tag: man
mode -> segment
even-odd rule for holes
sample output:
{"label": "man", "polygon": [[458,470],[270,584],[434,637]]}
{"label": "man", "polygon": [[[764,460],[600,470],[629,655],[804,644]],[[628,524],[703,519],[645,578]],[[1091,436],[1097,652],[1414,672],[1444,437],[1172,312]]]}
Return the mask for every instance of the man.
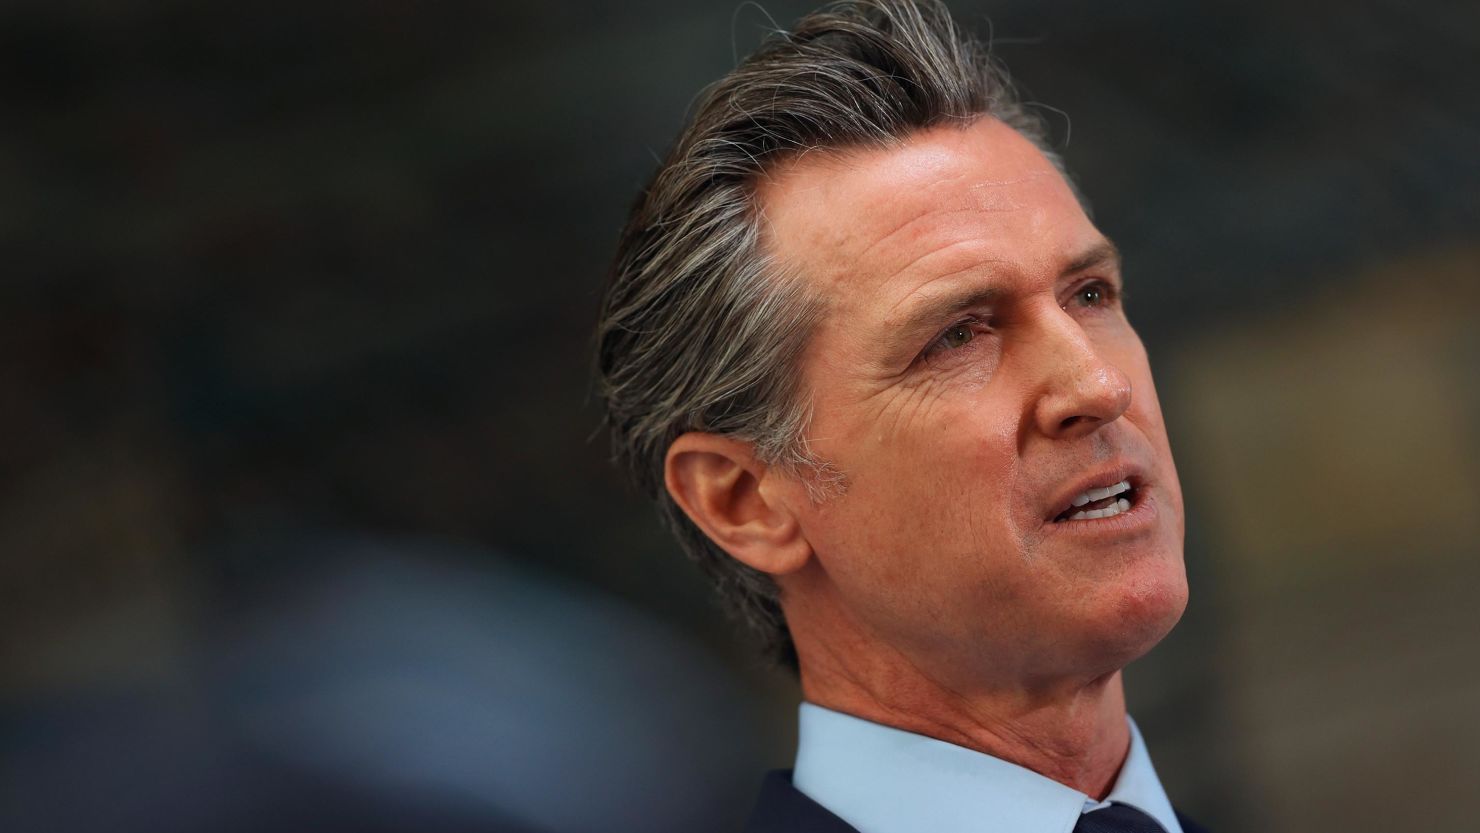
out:
{"label": "man", "polygon": [[710,88],[626,226],[601,318],[598,362],[617,457],[658,501],[665,517],[738,614],[799,674],[804,697],[796,769],[768,779],[750,831],[1187,831],[1200,829],[1173,812],[1125,709],[1120,670],[1168,634],[1186,605],[1181,495],[1144,349],[1124,315],[1118,253],[1087,218],[1041,131],[979,45],[959,36],[946,10],[931,2],[841,2],[804,19]]}

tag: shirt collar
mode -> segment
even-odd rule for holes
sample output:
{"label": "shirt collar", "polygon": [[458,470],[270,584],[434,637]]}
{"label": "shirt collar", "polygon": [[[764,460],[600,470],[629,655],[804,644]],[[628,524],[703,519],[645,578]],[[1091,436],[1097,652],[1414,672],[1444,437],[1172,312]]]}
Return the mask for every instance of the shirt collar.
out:
{"label": "shirt collar", "polygon": [[1087,798],[1086,812],[1092,809],[1099,809],[1113,802],[1127,804],[1153,817],[1170,833],[1183,833],[1172,806],[1152,765],[1148,750],[1135,722],[1127,716],[1131,737],[1131,744],[1128,756],[1111,791],[1104,802],[1094,802]]}
{"label": "shirt collar", "polygon": [[1111,800],[1130,804],[1154,817],[1170,833],[1182,833],[1151,763],[1138,729],[1131,721],[1131,750],[1106,802],[1095,802],[1081,792],[1012,763],[964,747],[857,718],[805,702],[800,709],[798,753],[793,776],[795,787],[863,833],[917,833],[920,829],[946,833],[991,833],[998,830],[1019,833],[1070,833],[1082,813],[1102,807]]}

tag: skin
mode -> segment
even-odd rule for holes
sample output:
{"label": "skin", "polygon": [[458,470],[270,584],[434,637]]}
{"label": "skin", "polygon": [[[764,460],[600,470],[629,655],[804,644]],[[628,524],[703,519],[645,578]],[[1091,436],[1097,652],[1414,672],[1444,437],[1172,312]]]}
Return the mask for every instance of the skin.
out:
{"label": "skin", "polygon": [[[1181,494],[1144,347],[1123,313],[1118,258],[1051,163],[1017,132],[991,119],[921,131],[894,148],[806,154],[775,171],[759,190],[768,248],[826,301],[826,310],[800,366],[815,406],[806,441],[847,478],[843,494],[819,502],[796,476],[760,463],[745,442],[709,434],[685,433],[669,449],[665,482],[680,507],[731,555],[774,576],[800,660],[803,694],[811,702],[1008,759],[1098,798],[1109,792],[1129,747],[1120,669],[1155,645],[1175,624],[1186,604]],[[1055,515],[1084,486],[1112,484],[1128,471],[1136,486],[1136,511],[1101,521],[1054,522]]]}

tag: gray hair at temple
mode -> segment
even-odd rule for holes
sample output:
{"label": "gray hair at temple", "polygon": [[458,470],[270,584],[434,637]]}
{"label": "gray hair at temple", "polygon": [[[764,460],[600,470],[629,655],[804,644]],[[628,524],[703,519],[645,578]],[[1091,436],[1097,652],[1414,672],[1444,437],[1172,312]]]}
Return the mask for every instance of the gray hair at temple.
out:
{"label": "gray hair at temple", "polygon": [[810,415],[810,394],[799,384],[798,362],[824,306],[802,279],[766,251],[756,194],[759,181],[798,154],[893,146],[919,130],[945,124],[969,125],[982,117],[994,118],[1020,131],[1063,170],[1038,117],[1022,105],[1010,82],[983,44],[959,32],[944,6],[933,0],[854,0],[832,4],[800,20],[792,31],[774,33],[758,50],[701,95],[691,120],[635,206],[621,235],[597,329],[597,372],[615,459],[657,505],[685,550],[713,580],[730,613],[744,622],[776,660],[796,670],[796,656],[772,578],[732,558],[693,525],[664,488],[665,455],[671,442],[686,431],[711,432],[750,442],[762,463],[785,468],[808,484],[814,499],[823,500],[842,489],[842,475],[810,453],[804,438]]}

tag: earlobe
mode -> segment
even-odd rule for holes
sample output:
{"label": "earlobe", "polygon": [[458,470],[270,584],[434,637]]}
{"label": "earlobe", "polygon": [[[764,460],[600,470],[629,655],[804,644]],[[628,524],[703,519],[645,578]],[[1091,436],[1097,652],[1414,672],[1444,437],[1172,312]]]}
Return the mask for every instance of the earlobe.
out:
{"label": "earlobe", "polygon": [[695,525],[732,557],[762,572],[778,576],[802,568],[812,552],[787,498],[786,489],[775,488],[777,477],[784,477],[756,458],[750,443],[714,434],[691,432],[674,439],[665,458],[665,484],[669,494]]}

